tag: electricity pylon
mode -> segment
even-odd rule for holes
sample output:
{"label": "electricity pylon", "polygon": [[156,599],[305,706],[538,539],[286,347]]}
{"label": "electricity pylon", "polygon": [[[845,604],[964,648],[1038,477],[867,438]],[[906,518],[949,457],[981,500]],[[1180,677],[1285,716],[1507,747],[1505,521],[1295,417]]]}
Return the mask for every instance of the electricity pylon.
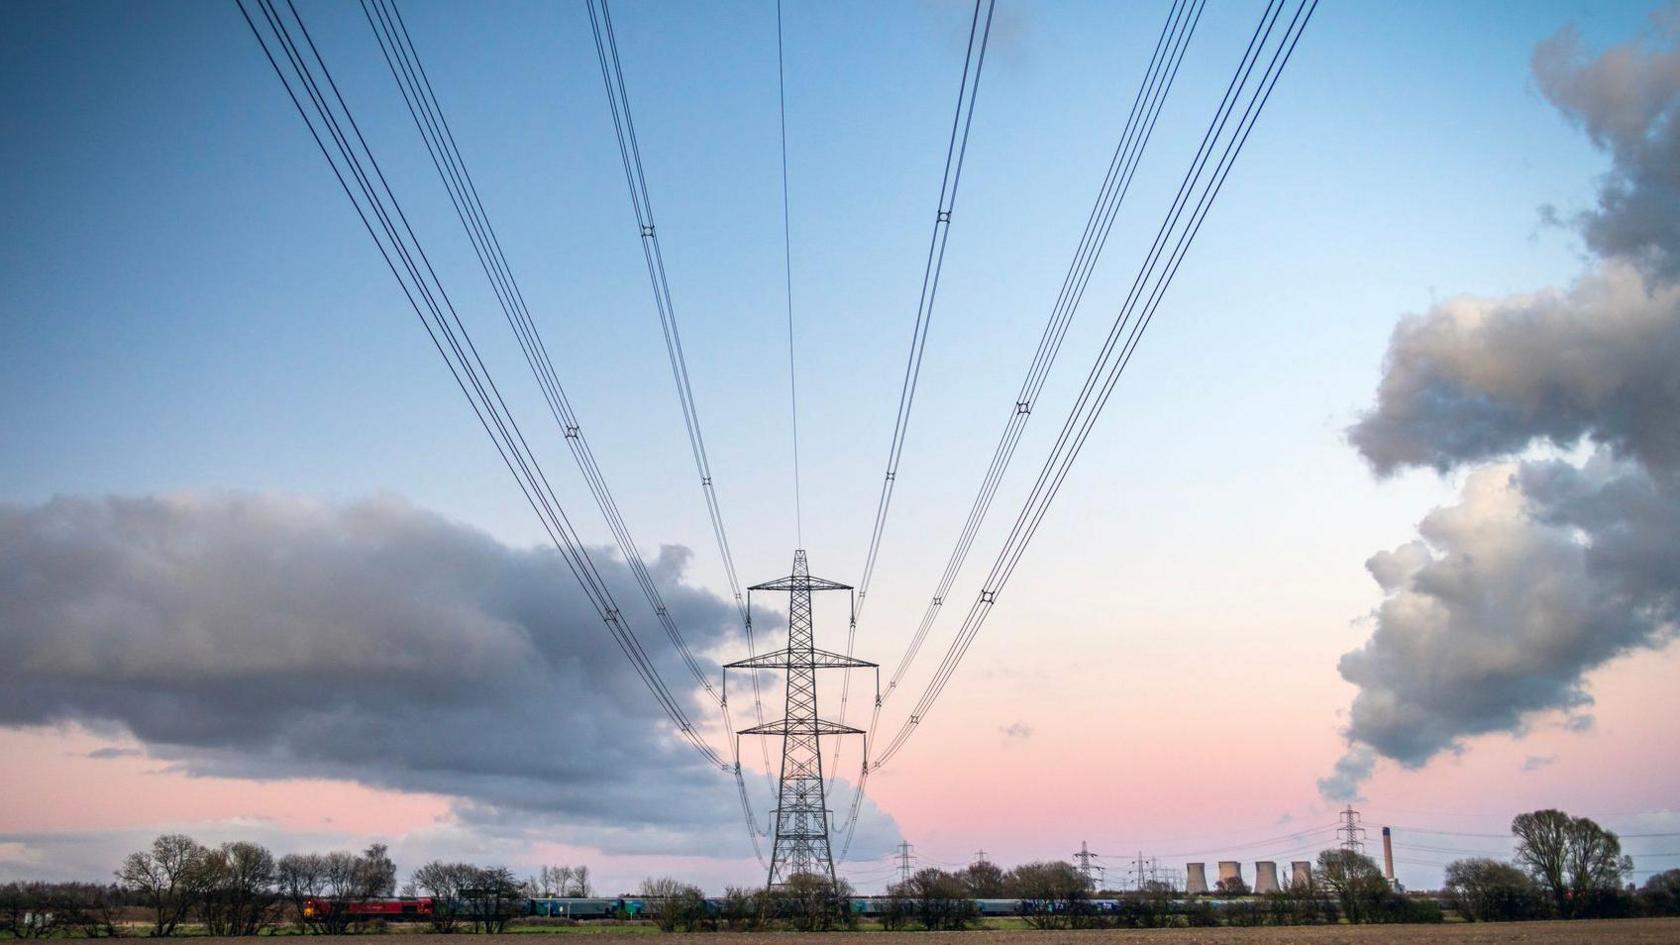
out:
{"label": "electricity pylon", "polygon": [[750,591],[789,591],[789,628],[787,648],[724,665],[726,681],[728,669],[782,669],[787,673],[785,718],[738,731],[737,735],[779,735],[784,739],[777,805],[772,812],[776,830],[766,885],[772,888],[783,885],[793,876],[807,874],[825,878],[833,889],[837,886],[830,840],[830,826],[819,740],[825,735],[865,734],[863,730],[819,718],[817,703],[816,670],[840,668],[875,668],[877,675],[877,705],[879,701],[878,664],[815,648],[811,600],[812,591],[853,590],[849,585],[810,576],[804,549],[796,550],[791,576],[751,586]]}

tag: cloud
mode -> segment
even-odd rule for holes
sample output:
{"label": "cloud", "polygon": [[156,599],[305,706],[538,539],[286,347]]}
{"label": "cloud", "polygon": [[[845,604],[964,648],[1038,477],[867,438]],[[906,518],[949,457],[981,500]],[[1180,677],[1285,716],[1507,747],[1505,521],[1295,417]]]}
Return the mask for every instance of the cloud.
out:
{"label": "cloud", "polygon": [[113,747],[103,747],[86,753],[87,758],[101,760],[134,757],[141,757],[144,753],[138,749]]}
{"label": "cloud", "polygon": [[[1348,753],[1319,787],[1327,799],[1353,798],[1379,755],[1414,768],[1443,752],[1462,751],[1467,737],[1494,732],[1523,733],[1536,713],[1563,711],[1573,732],[1592,727],[1586,674],[1622,654],[1669,644],[1680,623],[1680,428],[1680,166],[1680,56],[1675,52],[1680,6],[1658,17],[1650,35],[1587,59],[1573,31],[1562,32],[1535,51],[1534,68],[1540,88],[1613,159],[1594,208],[1576,220],[1599,259],[1573,286],[1492,299],[1459,298],[1402,320],[1391,338],[1375,406],[1348,430],[1349,439],[1380,476],[1410,467],[1470,471],[1457,504],[1432,510],[1419,525],[1417,539],[1371,557],[1366,566],[1384,593],[1369,641],[1340,659],[1340,674],[1357,687],[1346,730]],[[1590,445],[1585,461],[1538,457]]]}
{"label": "cloud", "polygon": [[1559,756],[1554,754],[1544,756],[1532,755],[1527,756],[1522,766],[1523,772],[1533,772],[1552,765],[1559,761]]}
{"label": "cloud", "polygon": [[[1488,465],[1470,473],[1459,504],[1434,510],[1419,525],[1419,540],[1373,557],[1367,565],[1388,593],[1376,612],[1376,629],[1366,645],[1341,657],[1339,672],[1359,689],[1350,711],[1348,736],[1407,766],[1420,766],[1442,751],[1458,749],[1463,736],[1520,729],[1527,714],[1554,709],[1579,710],[1592,703],[1582,680],[1586,672],[1629,650],[1660,645],[1673,637],[1680,565],[1665,574],[1662,562],[1641,556],[1640,549],[1671,539],[1680,514],[1680,494],[1660,495],[1658,485],[1636,468],[1601,458],[1581,470],[1562,462]],[[1676,552],[1664,551],[1675,566]]]}
{"label": "cloud", "polygon": [[1672,278],[1680,274],[1680,169],[1680,17],[1680,5],[1671,4],[1653,16],[1647,33],[1589,59],[1577,30],[1568,27],[1536,48],[1532,61],[1534,75],[1544,95],[1611,157],[1612,167],[1600,185],[1595,209],[1581,213],[1577,221],[1590,248],[1604,256],[1633,260],[1652,272]]}
{"label": "cloud", "polygon": [[[458,798],[462,809],[481,818],[531,816],[607,842],[630,833],[702,839],[717,855],[749,855],[734,786],[681,740],[593,613],[556,552],[514,547],[395,499],[341,505],[263,495],[58,499],[38,507],[0,506],[0,651],[8,655],[8,682],[0,691],[0,725],[17,727],[73,722],[132,735],[149,756],[190,774],[261,779],[319,777]],[[688,552],[667,546],[652,570],[663,597],[708,673],[718,673],[711,652],[741,652],[732,604],[680,580]],[[600,551],[596,562],[690,717],[711,719],[671,645],[636,617],[638,597],[628,567]]]}
{"label": "cloud", "polygon": [[1336,762],[1331,774],[1318,780],[1317,785],[1320,795],[1330,801],[1345,802],[1364,800],[1359,788],[1369,778],[1375,766],[1375,754],[1369,746],[1358,745],[1353,747]]}
{"label": "cloud", "polygon": [[1007,726],[1000,726],[998,731],[1004,738],[1012,740],[1026,740],[1033,735],[1033,728],[1022,722],[1014,722]]}
{"label": "cloud", "polygon": [[1349,439],[1380,475],[1411,465],[1447,471],[1459,465],[1509,455],[1539,440],[1567,447],[1585,437],[1638,461],[1670,467],[1680,464],[1680,372],[1680,285],[1650,284],[1633,266],[1612,261],[1564,291],[1554,290],[1494,299],[1458,298],[1400,322],[1390,341],[1376,406],[1349,429]]}

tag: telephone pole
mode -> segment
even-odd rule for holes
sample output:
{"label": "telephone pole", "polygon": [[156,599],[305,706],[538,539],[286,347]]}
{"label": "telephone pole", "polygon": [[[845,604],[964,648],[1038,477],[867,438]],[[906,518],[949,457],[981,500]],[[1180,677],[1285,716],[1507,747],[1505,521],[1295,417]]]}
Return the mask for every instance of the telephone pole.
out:
{"label": "telephone pole", "polygon": [[787,672],[785,718],[738,731],[737,735],[779,735],[784,739],[777,805],[772,811],[775,828],[774,842],[766,886],[774,889],[800,874],[820,877],[837,888],[830,838],[830,812],[827,807],[820,744],[823,735],[865,734],[862,730],[820,718],[818,712],[816,670],[839,668],[875,668],[877,673],[877,705],[879,701],[878,665],[815,648],[811,596],[813,591],[852,590],[850,586],[809,575],[806,551],[796,549],[791,575],[749,587],[748,612],[752,590],[789,592],[788,642],[786,649],[754,656],[725,665],[725,699],[727,698],[727,669],[779,669]]}

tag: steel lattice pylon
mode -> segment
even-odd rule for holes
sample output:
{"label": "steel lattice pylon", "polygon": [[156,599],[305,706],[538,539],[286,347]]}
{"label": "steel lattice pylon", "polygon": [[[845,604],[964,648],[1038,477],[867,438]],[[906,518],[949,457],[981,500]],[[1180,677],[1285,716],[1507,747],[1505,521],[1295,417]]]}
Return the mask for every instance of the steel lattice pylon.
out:
{"label": "steel lattice pylon", "polygon": [[826,735],[865,734],[859,729],[822,719],[818,713],[816,670],[848,667],[877,669],[877,664],[818,649],[814,644],[811,596],[813,591],[852,590],[849,585],[810,576],[804,549],[796,551],[791,576],[751,586],[748,591],[789,591],[789,628],[787,648],[727,664],[723,669],[761,670],[778,668],[787,672],[785,716],[780,720],[741,730],[739,735],[780,735],[784,741],[777,805],[772,812],[775,826],[774,842],[767,882],[770,887],[784,885],[793,875],[806,874],[822,877],[833,886],[836,880],[829,834],[830,826],[819,740]]}

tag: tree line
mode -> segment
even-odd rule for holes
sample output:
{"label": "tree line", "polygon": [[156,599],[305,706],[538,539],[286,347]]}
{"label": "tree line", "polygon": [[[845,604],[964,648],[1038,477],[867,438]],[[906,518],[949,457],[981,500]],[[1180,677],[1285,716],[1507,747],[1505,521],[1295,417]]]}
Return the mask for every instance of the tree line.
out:
{"label": "tree line", "polygon": [[1633,873],[1633,859],[1622,852],[1619,836],[1586,817],[1574,817],[1560,810],[1545,809],[1517,815],[1510,828],[1517,844],[1513,863],[1485,857],[1460,859],[1447,865],[1444,892],[1453,909],[1468,921],[1499,921],[1680,915],[1680,868],[1654,873],[1638,888],[1626,881]]}
{"label": "tree line", "polygon": [[[1448,865],[1440,894],[1404,894],[1392,887],[1369,855],[1342,848],[1322,850],[1305,880],[1259,898],[1223,885],[1215,897],[1190,897],[1162,882],[1123,892],[1099,890],[1069,862],[1033,862],[1007,870],[983,860],[960,870],[922,869],[888,888],[878,921],[887,929],[964,930],[980,924],[979,900],[1020,900],[1019,916],[1040,929],[1242,925],[1441,922],[1443,904],[1469,922],[1680,915],[1680,868],[1654,874],[1638,887],[1629,882],[1634,867],[1613,830],[1555,809],[1517,815],[1510,827],[1517,846],[1511,863],[1483,857],[1458,860]],[[400,875],[384,844],[373,844],[360,852],[274,854],[256,842],[236,841],[210,847],[181,834],[166,834],[124,858],[112,884],[16,882],[0,885],[0,933],[19,938],[122,936],[137,913],[145,916],[145,933],[156,938],[181,934],[187,925],[216,936],[249,936],[291,927],[307,933],[336,934],[365,930],[380,920],[352,911],[352,903],[396,897]],[[639,890],[649,918],[664,931],[840,930],[858,926],[849,884],[833,887],[823,877],[797,876],[776,891],[733,887],[711,900],[700,888],[673,878],[646,879]],[[546,866],[523,880],[508,868],[432,860],[413,871],[399,892],[406,897],[431,897],[435,906],[424,918],[437,932],[502,932],[531,898],[595,896],[588,866]]]}
{"label": "tree line", "polygon": [[[313,934],[341,934],[363,930],[375,919],[351,913],[352,903],[398,895],[398,871],[384,844],[374,844],[359,853],[344,851],[276,855],[258,843],[236,840],[212,848],[182,834],[164,834],[145,849],[125,856],[112,884],[17,882],[0,885],[0,932],[19,939],[61,936],[116,937],[126,933],[125,915],[138,910],[146,916],[145,933],[152,938],[180,935],[189,922],[213,936],[250,936],[289,927]],[[592,895],[593,889],[588,866],[544,866],[536,876],[520,880],[507,868],[434,861],[417,868],[401,891],[404,896],[426,896],[451,903],[427,917],[436,931],[503,931],[511,919],[522,914],[526,897]]]}

